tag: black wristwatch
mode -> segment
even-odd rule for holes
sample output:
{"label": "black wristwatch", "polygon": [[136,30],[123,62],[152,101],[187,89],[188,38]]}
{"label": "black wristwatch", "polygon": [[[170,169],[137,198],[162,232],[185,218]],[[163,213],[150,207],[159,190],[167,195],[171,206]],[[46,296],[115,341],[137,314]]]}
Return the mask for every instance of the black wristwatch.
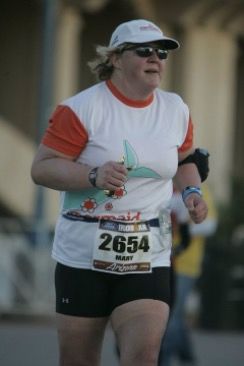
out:
{"label": "black wristwatch", "polygon": [[96,168],[91,169],[88,175],[88,176],[89,181],[93,187],[97,187],[96,185],[97,173],[98,167],[94,167]]}

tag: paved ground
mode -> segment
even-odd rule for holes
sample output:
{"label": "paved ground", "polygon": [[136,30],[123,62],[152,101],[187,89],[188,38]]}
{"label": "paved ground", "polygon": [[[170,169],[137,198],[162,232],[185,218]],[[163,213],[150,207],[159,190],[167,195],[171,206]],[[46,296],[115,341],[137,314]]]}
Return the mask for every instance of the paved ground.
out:
{"label": "paved ground", "polygon": [[[57,358],[57,346],[56,333],[53,325],[49,322],[44,323],[24,322],[0,321],[0,366],[58,366]],[[230,333],[208,332],[196,330],[192,333],[199,361],[199,366],[244,366],[244,333]],[[114,350],[114,339],[110,328],[108,328],[106,334],[103,351],[102,360],[102,366],[118,366],[118,362]]]}

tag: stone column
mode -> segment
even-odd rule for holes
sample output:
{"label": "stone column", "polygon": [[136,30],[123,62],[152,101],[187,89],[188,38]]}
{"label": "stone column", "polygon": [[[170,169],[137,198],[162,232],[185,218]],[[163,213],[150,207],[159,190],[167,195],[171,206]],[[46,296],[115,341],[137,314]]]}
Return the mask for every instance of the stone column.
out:
{"label": "stone column", "polygon": [[[71,7],[61,7],[59,11],[56,40],[55,51],[54,78],[54,105],[52,109],[54,109],[58,103],[78,92],[79,88],[79,66],[80,52],[81,44],[80,46],[81,39],[80,34],[82,23],[82,19],[78,10]],[[48,217],[47,219],[49,223],[54,224],[58,213],[58,209],[59,201],[58,192],[51,190],[47,190],[47,213]]]}
{"label": "stone column", "polygon": [[79,63],[81,43],[80,33],[82,24],[82,19],[78,10],[71,7],[62,7],[60,10],[59,22],[57,28],[57,37],[55,57],[55,103],[57,103],[77,92],[79,87]]}
{"label": "stone column", "polygon": [[236,65],[237,45],[233,36],[229,33],[222,32],[210,27],[192,26],[186,29],[181,51],[182,55],[182,68],[181,73],[182,89],[183,95],[190,108],[195,127],[196,145],[208,148],[211,154],[210,164],[211,170],[209,178],[209,182],[213,189],[215,197],[223,202],[228,200],[232,167],[233,142],[235,115]]}

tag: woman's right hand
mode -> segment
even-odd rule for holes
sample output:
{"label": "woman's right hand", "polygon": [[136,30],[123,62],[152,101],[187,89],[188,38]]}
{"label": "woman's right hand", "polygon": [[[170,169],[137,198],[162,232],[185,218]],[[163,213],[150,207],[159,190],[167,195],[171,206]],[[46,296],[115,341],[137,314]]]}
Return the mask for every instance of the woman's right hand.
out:
{"label": "woman's right hand", "polygon": [[121,163],[112,161],[108,161],[110,162],[107,162],[103,165],[99,167],[97,171],[96,186],[101,189],[110,190],[108,191],[113,191],[120,187],[124,185],[127,180],[128,171],[126,167]]}

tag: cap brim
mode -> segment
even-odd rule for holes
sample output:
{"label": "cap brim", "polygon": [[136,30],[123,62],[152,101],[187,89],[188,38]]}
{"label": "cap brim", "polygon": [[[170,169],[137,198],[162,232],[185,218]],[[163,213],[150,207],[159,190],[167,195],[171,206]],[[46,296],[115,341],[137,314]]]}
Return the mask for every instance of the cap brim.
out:
{"label": "cap brim", "polygon": [[179,42],[171,38],[164,38],[163,40],[159,40],[160,44],[162,44],[162,45],[164,49],[168,49],[170,50],[179,48],[180,46]]}
{"label": "cap brim", "polygon": [[139,42],[136,43],[156,42],[162,45],[163,48],[167,50],[171,50],[179,48],[180,46],[179,42],[172,38],[165,37],[162,39],[163,38],[155,39],[150,39]]}
{"label": "cap brim", "polygon": [[117,47],[122,44],[127,43],[133,43],[137,44],[153,42],[157,42],[161,44],[163,48],[167,50],[171,50],[179,48],[180,46],[179,42],[172,38],[164,37],[157,38],[147,37],[145,37],[145,35],[142,37],[134,36],[136,37],[130,37],[130,39],[125,39],[119,44],[115,46]]}

